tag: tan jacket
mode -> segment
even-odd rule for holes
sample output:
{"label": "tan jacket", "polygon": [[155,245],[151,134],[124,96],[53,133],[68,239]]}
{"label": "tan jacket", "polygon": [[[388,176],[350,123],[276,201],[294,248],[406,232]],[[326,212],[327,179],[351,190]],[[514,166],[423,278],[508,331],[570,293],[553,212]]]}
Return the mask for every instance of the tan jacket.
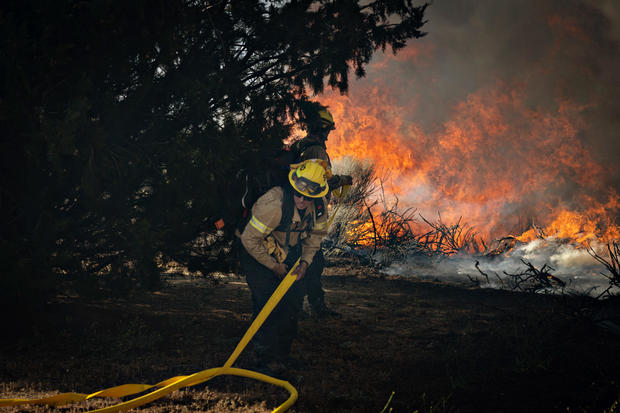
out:
{"label": "tan jacket", "polygon": [[[279,226],[282,214],[283,191],[281,187],[274,187],[261,196],[252,207],[252,216],[241,235],[241,241],[247,252],[259,262],[271,270],[277,263],[275,258],[269,254],[267,248],[263,242],[269,235],[273,236],[278,244],[283,247],[286,241],[286,232],[274,230]],[[308,233],[308,219],[302,220],[297,208],[293,207],[294,210],[289,237],[289,246],[294,247],[301,241],[301,260],[311,263],[315,254],[319,250],[321,242],[327,235],[327,213],[326,202],[323,197],[324,209],[325,213],[317,220],[312,202],[305,213],[311,215],[312,227]]]}

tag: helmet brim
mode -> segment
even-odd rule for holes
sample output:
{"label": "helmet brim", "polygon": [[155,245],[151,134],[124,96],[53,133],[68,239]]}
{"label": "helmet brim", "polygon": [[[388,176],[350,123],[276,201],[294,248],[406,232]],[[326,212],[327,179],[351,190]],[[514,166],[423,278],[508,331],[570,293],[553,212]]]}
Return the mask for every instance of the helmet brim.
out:
{"label": "helmet brim", "polygon": [[288,173],[289,181],[294,190],[299,193],[305,196],[312,198],[320,198],[326,195],[329,191],[329,186],[325,185],[324,189],[319,193],[314,195],[309,193],[308,191],[300,189],[296,185],[295,179],[293,179],[293,175],[296,171],[297,170],[293,169]]}

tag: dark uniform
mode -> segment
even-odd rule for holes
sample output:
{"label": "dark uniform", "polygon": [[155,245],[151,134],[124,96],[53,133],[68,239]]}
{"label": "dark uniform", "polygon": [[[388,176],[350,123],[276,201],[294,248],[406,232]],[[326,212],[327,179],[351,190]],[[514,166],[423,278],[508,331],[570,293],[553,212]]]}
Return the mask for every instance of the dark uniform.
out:
{"label": "dark uniform", "polygon": [[[315,254],[314,259],[303,280],[305,290],[304,295],[308,295],[308,301],[313,314],[318,316],[329,315],[337,315],[337,313],[327,309],[324,298],[325,294],[322,285],[321,277],[325,264],[325,259],[321,249]],[[312,133],[295,143],[295,150],[299,155],[299,161],[310,159],[319,159],[327,161],[329,167],[331,170],[331,162],[328,154],[326,150],[326,138]],[[351,183],[351,178],[347,176],[333,175],[329,180],[329,185],[330,191]],[[326,198],[329,200],[329,193]]]}

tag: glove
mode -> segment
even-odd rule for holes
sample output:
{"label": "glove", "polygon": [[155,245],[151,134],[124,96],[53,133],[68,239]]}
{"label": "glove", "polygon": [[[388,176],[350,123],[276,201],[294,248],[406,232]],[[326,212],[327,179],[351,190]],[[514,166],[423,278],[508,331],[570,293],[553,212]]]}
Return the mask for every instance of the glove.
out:
{"label": "glove", "polygon": [[328,179],[328,186],[330,189],[331,190],[335,189],[340,186],[338,185],[339,177],[336,175]]}
{"label": "glove", "polygon": [[301,261],[297,267],[294,272],[297,281],[301,280],[305,275],[308,267],[308,263],[305,261]]}
{"label": "glove", "polygon": [[351,185],[353,184],[353,180],[351,176],[347,175],[341,175],[341,184],[342,186],[347,185]]}
{"label": "glove", "polygon": [[272,268],[272,272],[280,279],[287,275],[288,271],[286,264],[282,263],[278,263]]}
{"label": "glove", "polygon": [[328,184],[329,188],[333,190],[345,185],[351,185],[353,181],[351,176],[347,175],[334,175],[329,179],[328,180]]}

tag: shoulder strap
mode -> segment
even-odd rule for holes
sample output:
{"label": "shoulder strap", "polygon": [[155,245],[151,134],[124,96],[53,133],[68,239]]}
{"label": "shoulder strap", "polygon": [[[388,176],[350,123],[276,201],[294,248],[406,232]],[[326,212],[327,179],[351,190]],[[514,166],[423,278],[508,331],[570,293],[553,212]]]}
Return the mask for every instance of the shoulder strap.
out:
{"label": "shoulder strap", "polygon": [[285,248],[288,253],[288,246],[290,238],[291,225],[294,213],[294,209],[293,190],[286,187],[282,187],[283,191],[282,214],[280,222],[278,226],[274,229],[281,232],[286,232]]}
{"label": "shoulder strap", "polygon": [[[285,247],[288,253],[288,245],[290,238],[291,226],[294,213],[294,209],[293,190],[283,186],[283,193],[282,214],[280,222],[278,226],[275,230],[286,233]],[[315,218],[318,219],[324,215],[325,211],[325,206],[322,198],[316,198],[314,201]],[[312,214],[306,214],[303,219],[308,221],[309,225],[312,225]]]}

